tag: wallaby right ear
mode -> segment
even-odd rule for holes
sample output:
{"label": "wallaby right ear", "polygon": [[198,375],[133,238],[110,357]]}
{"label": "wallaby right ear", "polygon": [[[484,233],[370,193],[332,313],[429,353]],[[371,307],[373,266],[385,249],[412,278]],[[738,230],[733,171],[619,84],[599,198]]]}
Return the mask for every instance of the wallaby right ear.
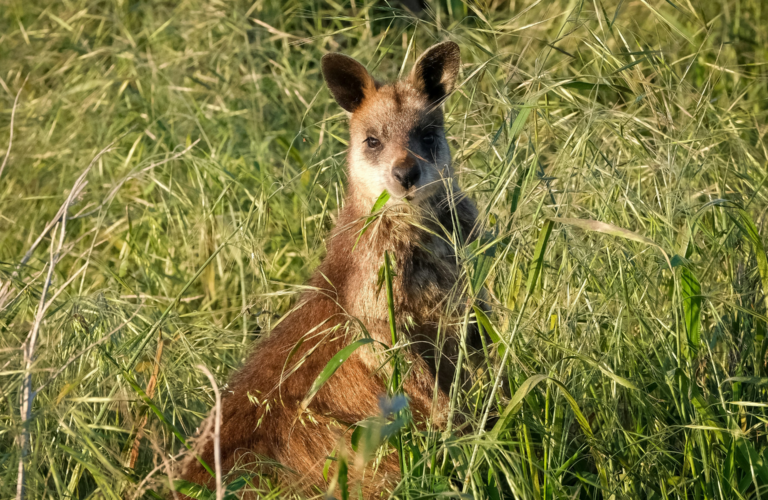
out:
{"label": "wallaby right ear", "polygon": [[324,79],[336,102],[345,110],[351,113],[357,109],[367,95],[376,91],[376,85],[374,79],[363,65],[351,57],[337,53],[328,53],[322,57],[321,66]]}

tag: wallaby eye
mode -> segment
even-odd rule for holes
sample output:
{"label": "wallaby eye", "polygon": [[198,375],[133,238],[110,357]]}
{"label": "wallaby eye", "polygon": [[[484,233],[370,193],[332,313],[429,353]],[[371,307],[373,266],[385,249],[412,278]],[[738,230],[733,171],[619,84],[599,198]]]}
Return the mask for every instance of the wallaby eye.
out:
{"label": "wallaby eye", "polygon": [[381,144],[381,142],[377,139],[373,137],[369,137],[363,142],[367,143],[369,148],[373,149],[378,148]]}
{"label": "wallaby eye", "polygon": [[425,144],[430,145],[434,143],[435,142],[435,138],[434,134],[430,133],[428,133],[423,136],[422,135],[422,140]]}

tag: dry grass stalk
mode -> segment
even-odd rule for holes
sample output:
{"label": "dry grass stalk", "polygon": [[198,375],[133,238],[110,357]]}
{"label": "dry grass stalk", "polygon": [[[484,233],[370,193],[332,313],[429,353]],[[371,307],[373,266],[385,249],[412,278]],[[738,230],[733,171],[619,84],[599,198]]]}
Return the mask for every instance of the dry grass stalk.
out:
{"label": "dry grass stalk", "polygon": [[215,406],[212,412],[214,416],[214,449],[216,481],[216,500],[223,500],[224,494],[224,490],[222,482],[221,453],[220,444],[220,432],[222,416],[221,409],[221,398],[219,389],[214,377],[207,367],[198,364],[197,368],[201,370],[209,379],[215,394]]}
{"label": "dry grass stalk", "polygon": [[3,161],[0,167],[0,177],[2,177],[3,172],[5,168],[10,155],[13,140],[14,124],[15,116],[19,98],[22,91],[27,81],[28,77],[27,76],[17,92],[14,102],[11,114],[10,126],[9,141],[8,147]]}
{"label": "dry grass stalk", "polygon": [[[22,399],[21,408],[22,430],[19,440],[20,440],[21,455],[19,460],[16,499],[23,500],[24,496],[24,488],[26,471],[24,462],[29,452],[30,444],[30,432],[28,427],[32,414],[32,403],[35,394],[32,390],[32,379],[31,370],[34,358],[36,343],[46,307],[46,299],[58,253],[54,253],[55,238],[52,238],[48,271],[43,287],[34,324],[30,333],[23,346],[23,359],[25,372],[22,381]],[[61,234],[59,242],[59,250],[63,242],[65,230],[62,224]]]}
{"label": "dry grass stalk", "polygon": [[[87,184],[86,177],[97,159],[109,150],[110,145],[99,153],[77,179],[55,218],[38,238],[36,243],[41,241],[49,228],[53,225],[53,233],[51,237],[50,256],[47,273],[37,310],[34,324],[23,346],[24,375],[22,381],[22,399],[21,408],[22,430],[19,440],[21,452],[18,469],[16,499],[23,500],[26,472],[24,463],[30,447],[30,437],[29,424],[32,414],[32,404],[36,391],[32,391],[32,381],[31,370],[34,360],[35,350],[41,324],[49,304],[46,301],[51,282],[52,275],[58,261],[63,257],[62,250],[66,234],[66,227],[69,207],[80,194]],[[56,229],[61,225],[56,252],[54,248],[56,238]],[[54,298],[73,280],[69,279],[55,294]],[[28,259],[36,245],[32,246],[25,259]],[[10,279],[3,287],[3,291],[11,281]],[[27,261],[23,260],[19,268]],[[0,291],[0,299],[4,296]]]}
{"label": "dry grass stalk", "polygon": [[[154,368],[146,389],[146,393],[149,398],[153,398],[157,382],[162,354],[163,350],[162,331],[158,331],[158,343],[155,358]],[[141,419],[131,450],[127,467],[133,469],[139,454],[140,445],[144,434],[144,428],[147,422],[148,414],[145,412]]]}

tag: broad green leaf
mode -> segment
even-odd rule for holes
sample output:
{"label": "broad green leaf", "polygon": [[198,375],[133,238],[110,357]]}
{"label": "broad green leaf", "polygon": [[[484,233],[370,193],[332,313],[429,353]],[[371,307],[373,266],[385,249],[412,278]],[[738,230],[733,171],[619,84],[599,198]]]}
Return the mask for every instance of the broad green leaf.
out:
{"label": "broad green leaf", "polygon": [[[351,435],[350,439],[350,443],[353,451],[357,452],[359,448],[359,443],[362,436],[366,429],[365,425],[356,425],[354,430]],[[324,472],[326,476],[328,475]],[[327,481],[327,476],[325,480]]]}
{"label": "broad green leaf", "polygon": [[[208,489],[207,487],[181,479],[174,480],[174,490],[179,493],[198,500],[216,500],[216,492]],[[247,479],[241,476],[225,486],[224,496],[224,500],[234,500],[238,498],[237,492],[247,485]]]}
{"label": "broad green leaf", "polygon": [[553,473],[553,477],[558,478],[578,459],[582,452],[584,448],[580,448]]}
{"label": "broad green leaf", "polygon": [[551,378],[549,380],[560,388],[564,397],[566,398],[574,414],[584,433],[591,438],[594,436],[588,421],[581,411],[575,399],[561,382]]}
{"label": "broad green leaf", "polygon": [[555,379],[540,374],[531,376],[520,386],[495,425],[491,431],[491,434],[497,437],[499,433],[507,427],[514,416],[519,410],[523,400],[540,382],[547,380],[559,387],[570,406],[576,418],[584,433],[591,438],[594,436],[588,421],[581,411],[576,401],[567,389],[562,383]]}
{"label": "broad green leaf", "polygon": [[[386,292],[388,315],[391,337],[391,341],[393,348],[397,343],[397,337],[396,318],[394,306],[393,287],[393,281],[392,279],[394,275],[390,258],[389,251],[384,251],[384,279],[386,286]],[[394,368],[397,373],[397,364],[396,362]]]}
{"label": "broad green leaf", "polygon": [[751,384],[758,386],[763,386],[768,385],[768,377],[762,377],[740,376],[736,376],[734,377],[730,377],[723,381],[723,383],[731,382],[735,382]]}
{"label": "broad green leaf", "polygon": [[756,407],[768,408],[768,403],[764,403],[745,401],[731,401],[727,403],[735,406]]}
{"label": "broad green leaf", "polygon": [[289,353],[284,364],[284,369],[288,366],[290,361],[293,357],[299,350],[303,344],[306,336],[302,336],[299,340],[294,346]]}
{"label": "broad green leaf", "polygon": [[515,118],[511,125],[509,134],[511,139],[517,137],[524,127],[528,117],[531,113],[532,107],[535,103],[535,100],[530,100],[524,105]]}
{"label": "broad green leaf", "polygon": [[713,410],[713,406],[704,397],[699,390],[697,384],[692,384],[690,387],[689,398],[696,411],[701,417],[704,424],[714,430],[714,434],[720,442],[723,442],[723,436],[722,431],[724,431],[723,425],[718,421],[718,417]]}
{"label": "broad green leaf", "polygon": [[620,385],[633,390],[639,390],[639,388],[634,384],[627,379],[620,376],[616,374],[605,366],[604,364],[596,361],[584,356],[584,358],[594,362],[594,364],[602,373],[610,378]]}
{"label": "broad green leaf", "polygon": [[491,246],[482,252],[478,252],[479,248],[486,246],[487,238],[485,243],[482,238],[478,238],[469,245],[469,250],[473,253],[472,272],[470,283],[472,292],[476,295],[479,293],[492,267],[494,258],[496,251],[496,245]]}
{"label": "broad green leaf", "polygon": [[572,81],[558,86],[568,89],[588,91],[604,89],[607,90],[612,90],[625,93],[633,94],[632,90],[624,86],[609,84],[594,84],[586,82],[576,81]]}
{"label": "broad green leaf", "polygon": [[551,343],[553,346],[594,367],[599,369],[602,373],[610,378],[620,385],[633,390],[640,390],[635,384],[624,378],[616,374],[608,367],[605,364],[580,353],[563,347],[554,343]]}
{"label": "broad green leaf", "polygon": [[473,306],[474,311],[478,322],[486,332],[487,332],[494,344],[498,346],[499,355],[503,356],[506,350],[506,346],[501,336],[492,324],[487,316],[480,308]]}
{"label": "broad green leaf", "polygon": [[245,487],[249,483],[245,477],[241,476],[236,479],[227,485],[225,489],[224,500],[234,500],[238,498],[237,492]]}
{"label": "broad green leaf", "polygon": [[611,73],[610,76],[616,75],[643,62],[647,59],[645,58],[640,58],[636,60],[626,64]]}
{"label": "broad green leaf", "polygon": [[620,237],[655,247],[661,251],[671,270],[672,265],[668,256],[661,246],[649,239],[634,232],[606,223],[598,221],[584,219],[564,218],[551,218],[550,220],[564,224],[579,227],[586,230],[597,232]]}
{"label": "broad green leaf", "polygon": [[342,455],[340,456],[338,461],[339,465],[338,470],[338,482],[341,493],[342,500],[349,500],[348,473],[348,467],[346,457]]}
{"label": "broad green leaf", "polygon": [[681,288],[686,331],[688,342],[688,359],[692,359],[696,354],[698,350],[700,338],[701,293],[701,288],[699,282],[693,273],[686,267],[682,267],[680,276],[681,278]]}
{"label": "broad green leaf", "polygon": [[760,483],[757,486],[768,484],[768,465],[764,463],[762,458],[758,453],[753,445],[749,440],[739,437],[736,443],[736,458],[743,471],[747,473],[746,475],[753,477],[753,481],[756,480]]}
{"label": "broad green leaf", "polygon": [[368,217],[353,246],[353,250],[355,249],[361,238],[365,233],[369,227],[376,218],[376,214],[381,210],[390,198],[390,193],[385,189],[380,195],[375,202]]}
{"label": "broad green leaf", "polygon": [[364,338],[356,341],[340,350],[337,354],[333,356],[316,379],[301,404],[301,409],[306,409],[316,394],[322,387],[333,375],[338,368],[360,347],[375,342],[370,338]]}
{"label": "broad green leaf", "polygon": [[216,495],[204,486],[181,479],[174,480],[174,488],[176,492],[198,500],[206,500],[215,499]]}
{"label": "broad green leaf", "polygon": [[541,230],[530,266],[528,276],[527,285],[527,292],[530,297],[533,293],[542,269],[547,243],[553,227],[553,220],[545,220],[545,221]]}
{"label": "broad green leaf", "polygon": [[370,213],[374,214],[380,210],[387,202],[390,198],[390,195],[387,190],[384,190],[377,199],[372,208]]}
{"label": "broad green leaf", "polygon": [[744,209],[738,209],[741,222],[740,226],[753,246],[758,268],[762,284],[763,294],[768,307],[768,258],[758,230],[749,214]]}
{"label": "broad green leaf", "polygon": [[[327,484],[329,480],[329,472],[332,462],[336,461],[335,457],[337,450],[334,448],[330,455],[326,460],[322,471],[323,477]],[[356,444],[354,440],[354,432],[352,438],[353,440],[352,445],[354,450],[357,451]]]}
{"label": "broad green leaf", "polygon": [[538,384],[548,378],[546,375],[537,374],[530,377],[523,382],[517,390],[502,414],[490,433],[497,437],[500,432],[508,427],[512,419],[519,410],[523,400]]}

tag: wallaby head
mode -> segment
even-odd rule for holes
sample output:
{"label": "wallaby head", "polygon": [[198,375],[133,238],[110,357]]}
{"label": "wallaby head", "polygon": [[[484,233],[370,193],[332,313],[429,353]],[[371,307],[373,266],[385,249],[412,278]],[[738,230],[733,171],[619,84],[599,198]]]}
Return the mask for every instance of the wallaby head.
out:
{"label": "wallaby head", "polygon": [[350,57],[338,53],[326,54],[322,59],[322,73],[335,101],[350,115],[350,141],[348,162],[350,190],[362,203],[371,203],[386,189],[394,202],[404,199],[417,204],[444,187],[444,182],[452,182],[451,158],[443,123],[442,104],[453,90],[460,67],[460,49],[454,42],[445,42],[433,46],[420,57],[408,77],[392,84],[383,84],[376,81],[362,64]]}

